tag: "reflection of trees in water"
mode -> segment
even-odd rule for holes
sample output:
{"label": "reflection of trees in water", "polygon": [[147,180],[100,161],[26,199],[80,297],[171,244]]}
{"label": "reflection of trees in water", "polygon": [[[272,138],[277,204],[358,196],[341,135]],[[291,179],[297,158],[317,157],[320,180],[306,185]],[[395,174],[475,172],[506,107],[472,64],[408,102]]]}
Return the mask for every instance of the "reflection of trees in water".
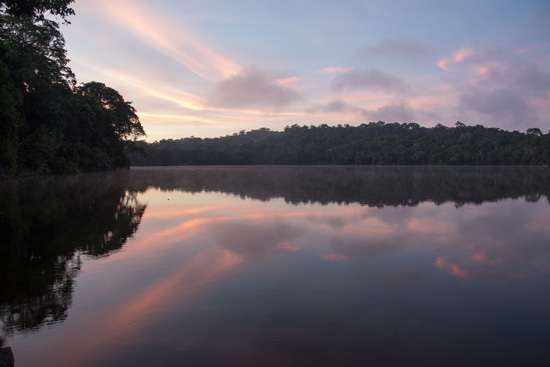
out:
{"label": "reflection of trees in water", "polygon": [[0,317],[3,337],[9,336],[16,330],[30,329],[65,320],[70,307],[74,282],[80,268],[82,255],[106,256],[113,251],[121,248],[127,240],[137,229],[146,206],[137,201],[137,192],[126,191],[128,172],[106,173],[62,176],[51,179],[29,179],[2,183],[0,187],[0,279],[2,286],[0,297]]}
{"label": "reflection of trees in water", "polygon": [[468,203],[479,203],[507,198],[525,197],[529,201],[537,200],[544,194],[550,201],[550,170],[546,167],[500,167],[388,166],[243,166],[237,167],[216,167],[132,168],[131,187],[157,187],[163,190],[180,190],[193,192],[210,191],[218,191],[261,200],[283,197],[287,202],[296,203],[318,202],[322,204],[355,202],[371,206],[413,206],[424,201],[432,201],[438,204],[450,201],[458,206]]}

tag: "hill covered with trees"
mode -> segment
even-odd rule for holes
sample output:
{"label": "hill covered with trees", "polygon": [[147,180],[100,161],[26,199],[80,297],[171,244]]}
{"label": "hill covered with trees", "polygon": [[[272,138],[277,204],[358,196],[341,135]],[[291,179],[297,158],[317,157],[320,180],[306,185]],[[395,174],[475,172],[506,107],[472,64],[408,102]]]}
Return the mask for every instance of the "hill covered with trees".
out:
{"label": "hill covered with trees", "polygon": [[77,86],[75,76],[68,65],[64,38],[60,31],[60,24],[52,19],[61,19],[65,25],[69,23],[66,18],[74,13],[70,5],[74,0],[60,0],[52,1],[34,0],[22,1],[0,0],[0,176],[55,172],[74,172],[120,168],[129,166],[128,152],[138,138],[145,135],[135,110],[118,92],[98,82],[92,82]]}
{"label": "hill covered with trees", "polygon": [[204,139],[193,137],[175,140],[169,139],[151,143],[141,142],[136,143],[145,150],[146,155],[131,154],[131,164],[138,166],[179,165],[394,165],[550,165],[550,133],[544,135],[539,128],[528,129],[527,133],[511,132],[496,128],[488,128],[481,125],[468,126],[458,121],[454,127],[446,127],[440,124],[432,128],[425,128],[416,123],[385,123],[381,121],[355,126],[346,125],[290,126],[279,132],[263,128],[217,138]]}

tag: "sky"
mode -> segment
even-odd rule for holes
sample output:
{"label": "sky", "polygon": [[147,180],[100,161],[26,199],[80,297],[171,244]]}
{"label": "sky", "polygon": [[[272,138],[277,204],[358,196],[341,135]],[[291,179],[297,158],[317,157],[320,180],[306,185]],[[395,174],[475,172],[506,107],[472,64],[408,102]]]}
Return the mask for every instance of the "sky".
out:
{"label": "sky", "polygon": [[354,126],[373,121],[416,123],[430,128],[438,123],[452,127],[456,122],[525,132],[527,128],[538,127],[545,133],[550,130],[550,1],[468,0],[338,0],[186,0],[76,0],[73,5],[76,15],[69,18],[71,25],[62,26],[71,67],[80,83],[99,81],[116,90],[135,107],[149,141],[190,137],[216,137],[264,127],[279,131],[290,125],[349,124]]}

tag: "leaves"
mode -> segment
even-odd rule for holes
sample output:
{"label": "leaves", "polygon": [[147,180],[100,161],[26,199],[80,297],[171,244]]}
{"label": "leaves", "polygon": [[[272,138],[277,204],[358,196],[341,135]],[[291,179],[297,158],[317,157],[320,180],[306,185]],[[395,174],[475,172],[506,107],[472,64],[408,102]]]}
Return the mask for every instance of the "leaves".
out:
{"label": "leaves", "polygon": [[73,0],[0,0],[0,9],[2,9],[8,14],[19,17],[26,18],[43,18],[44,14],[49,14],[65,18],[70,15],[74,15],[74,10],[68,6],[75,1]]}
{"label": "leaves", "polygon": [[135,141],[145,133],[133,106],[115,90],[97,82],[93,82],[77,87],[75,75],[69,67],[64,38],[59,29],[59,24],[50,18],[56,16],[64,19],[74,11],[69,7],[73,0],[30,0],[26,1],[0,1],[0,95],[2,99],[0,103],[0,175],[101,170],[129,167],[127,151],[135,146]]}

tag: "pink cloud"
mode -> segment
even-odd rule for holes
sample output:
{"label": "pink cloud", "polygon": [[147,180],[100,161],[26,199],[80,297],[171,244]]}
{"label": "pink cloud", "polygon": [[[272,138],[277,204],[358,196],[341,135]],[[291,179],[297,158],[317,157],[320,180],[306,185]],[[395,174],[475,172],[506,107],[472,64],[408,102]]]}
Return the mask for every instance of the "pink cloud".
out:
{"label": "pink cloud", "polygon": [[152,8],[138,2],[132,2],[125,0],[112,1],[98,0],[98,4],[104,8],[102,14],[111,18],[136,37],[165,55],[182,64],[188,69],[197,75],[208,80],[220,80],[236,73],[241,69],[239,65],[213,50],[195,36],[191,35],[190,30],[183,28],[180,23],[159,14]]}
{"label": "pink cloud", "polygon": [[211,96],[210,103],[213,107],[220,108],[259,108],[265,110],[277,110],[301,99],[300,94],[293,88],[287,85],[293,80],[286,80],[278,78],[272,73],[256,66],[248,66],[239,73],[224,80],[217,84]]}
{"label": "pink cloud", "polygon": [[476,72],[479,74],[485,74],[493,70],[497,67],[500,66],[500,63],[496,62],[491,62],[489,63],[475,67]]}
{"label": "pink cloud", "polygon": [[440,95],[430,95],[420,96],[408,99],[408,102],[411,108],[415,110],[428,109],[432,109],[448,105],[450,104],[453,97],[448,94],[442,94]]}
{"label": "pink cloud", "polygon": [[448,271],[450,274],[456,277],[461,279],[466,278],[470,276],[469,272],[458,265],[450,262],[444,257],[440,257],[436,259],[435,264],[438,268]]}
{"label": "pink cloud", "polygon": [[297,77],[287,77],[289,78],[285,78],[277,79],[276,78],[275,83],[279,85],[285,85],[294,83],[301,80],[301,78]]}
{"label": "pink cloud", "polygon": [[471,56],[477,54],[471,46],[465,46],[465,47],[456,51],[449,57],[443,58],[439,60],[437,64],[440,68],[444,70],[449,71],[451,65],[458,63]]}
{"label": "pink cloud", "polygon": [[429,233],[436,234],[448,234],[453,232],[454,228],[451,224],[447,222],[443,222],[427,218],[411,218],[406,224],[407,229],[417,232]]}
{"label": "pink cloud", "polygon": [[318,73],[325,74],[344,73],[348,72],[348,71],[352,70],[352,68],[342,67],[327,67],[318,71]]}

